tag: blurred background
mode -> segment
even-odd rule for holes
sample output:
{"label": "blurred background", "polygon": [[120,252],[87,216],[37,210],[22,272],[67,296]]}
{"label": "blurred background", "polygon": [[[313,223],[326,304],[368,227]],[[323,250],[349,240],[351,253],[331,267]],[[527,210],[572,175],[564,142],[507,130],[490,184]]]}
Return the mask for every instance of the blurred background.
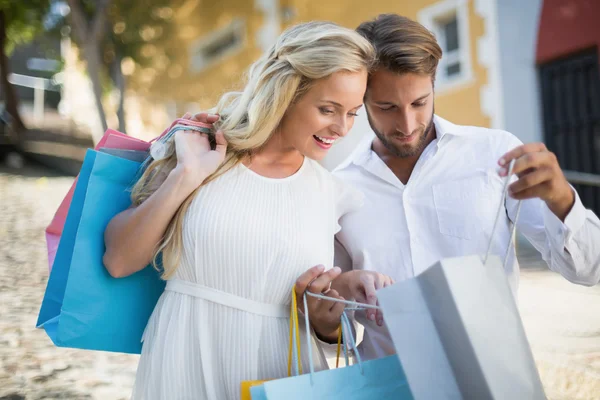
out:
{"label": "blurred background", "polygon": [[[129,396],[137,361],[135,356],[55,348],[43,332],[34,328],[48,273],[43,231],[78,172],[87,147],[93,147],[108,127],[142,139],[150,139],[161,133],[175,117],[211,108],[225,91],[241,89],[245,70],[273,43],[280,32],[290,25],[311,20],[329,20],[351,28],[381,13],[398,13],[419,21],[435,34],[444,52],[436,83],[436,113],[456,123],[506,129],[525,142],[542,141],[556,153],[568,179],[576,187],[585,205],[600,215],[600,28],[600,0],[587,0],[193,0],[0,0],[0,331],[0,399],[123,399]],[[522,270],[519,300],[525,326],[549,399],[600,399],[600,289],[577,287],[549,271],[537,252],[520,237],[518,244]],[[356,145],[370,130],[363,110],[351,133],[333,148],[322,164],[333,169]]]}

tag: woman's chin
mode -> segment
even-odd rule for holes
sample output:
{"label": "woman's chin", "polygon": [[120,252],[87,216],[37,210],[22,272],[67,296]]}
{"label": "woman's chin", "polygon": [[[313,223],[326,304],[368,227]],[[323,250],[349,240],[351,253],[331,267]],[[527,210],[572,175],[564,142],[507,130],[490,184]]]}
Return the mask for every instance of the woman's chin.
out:
{"label": "woman's chin", "polygon": [[310,151],[304,152],[303,155],[308,158],[316,161],[320,161],[324,159],[328,153],[328,150],[324,150],[318,149],[320,150]]}

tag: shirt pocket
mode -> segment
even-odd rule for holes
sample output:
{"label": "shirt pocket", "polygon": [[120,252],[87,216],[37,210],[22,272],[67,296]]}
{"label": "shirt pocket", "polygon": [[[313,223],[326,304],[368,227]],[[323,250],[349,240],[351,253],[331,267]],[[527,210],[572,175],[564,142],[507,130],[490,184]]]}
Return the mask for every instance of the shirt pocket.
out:
{"label": "shirt pocket", "polygon": [[487,174],[433,185],[434,204],[438,220],[440,233],[444,235],[467,240],[471,240],[482,234],[482,223],[488,220],[496,212],[497,202],[491,197],[492,188]]}

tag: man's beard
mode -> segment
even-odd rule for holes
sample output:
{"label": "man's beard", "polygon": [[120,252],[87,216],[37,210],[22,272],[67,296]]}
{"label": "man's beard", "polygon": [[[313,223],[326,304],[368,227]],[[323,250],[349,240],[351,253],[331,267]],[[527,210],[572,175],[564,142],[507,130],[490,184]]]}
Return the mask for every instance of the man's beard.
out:
{"label": "man's beard", "polygon": [[433,118],[434,112],[433,110],[431,118],[428,124],[419,134],[419,136],[415,145],[409,144],[402,146],[395,145],[393,141],[387,139],[384,134],[375,129],[375,128],[367,111],[367,116],[372,129],[385,148],[396,157],[403,158],[418,156],[423,151],[427,144],[427,140],[429,136],[433,131],[434,127]]}

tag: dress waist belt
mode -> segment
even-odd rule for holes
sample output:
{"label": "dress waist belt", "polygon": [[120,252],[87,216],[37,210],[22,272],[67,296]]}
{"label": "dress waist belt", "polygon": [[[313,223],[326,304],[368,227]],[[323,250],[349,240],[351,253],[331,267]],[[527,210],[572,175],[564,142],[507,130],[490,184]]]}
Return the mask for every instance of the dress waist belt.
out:
{"label": "dress waist belt", "polygon": [[192,282],[178,279],[171,279],[167,281],[165,290],[183,294],[203,299],[208,301],[262,316],[278,318],[289,318],[290,314],[290,305],[285,305],[271,304],[258,302],[234,295]]}

